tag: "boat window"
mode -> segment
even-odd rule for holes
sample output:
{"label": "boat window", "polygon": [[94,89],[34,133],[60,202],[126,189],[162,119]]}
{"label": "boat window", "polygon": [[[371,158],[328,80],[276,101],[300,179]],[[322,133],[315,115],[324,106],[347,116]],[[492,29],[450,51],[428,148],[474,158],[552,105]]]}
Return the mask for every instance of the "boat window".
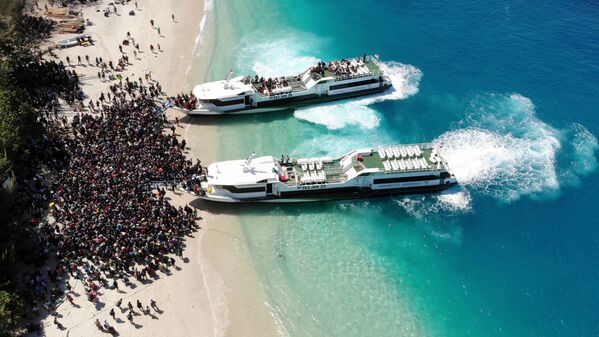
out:
{"label": "boat window", "polygon": [[330,87],[330,90],[335,90],[352,87],[370,84],[377,83],[380,81],[377,79],[369,79],[369,80],[353,82],[344,84],[334,85]]}
{"label": "boat window", "polygon": [[208,103],[213,104],[217,106],[225,106],[229,105],[240,104],[244,103],[244,99],[237,99],[224,101],[217,99],[201,99],[200,101],[203,103]]}
{"label": "boat window", "polygon": [[249,187],[239,187],[231,185],[223,185],[222,188],[227,190],[233,193],[247,193],[260,192],[264,192],[265,190],[265,186]]}
{"label": "boat window", "polygon": [[403,182],[422,181],[439,179],[439,177],[434,175],[427,175],[425,176],[418,176],[400,177],[388,178],[378,179],[374,179],[374,184],[392,183]]}

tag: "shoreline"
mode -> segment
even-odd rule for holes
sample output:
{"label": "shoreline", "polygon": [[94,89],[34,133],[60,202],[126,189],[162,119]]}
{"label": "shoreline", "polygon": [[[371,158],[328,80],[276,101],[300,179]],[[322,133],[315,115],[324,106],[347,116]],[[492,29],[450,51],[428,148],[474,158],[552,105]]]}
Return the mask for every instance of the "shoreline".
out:
{"label": "shoreline", "polygon": [[[227,330],[226,336],[280,336],[277,324],[267,304],[265,295],[248,249],[248,243],[242,232],[240,220],[230,214],[217,214],[206,211],[202,214],[206,219],[200,234],[200,250],[203,256],[204,281],[207,286],[214,314],[219,314],[226,317],[219,322],[215,317],[215,336],[220,336],[219,332],[223,329]],[[186,85],[189,92],[198,82],[206,81],[214,53],[216,30],[216,15],[213,0],[204,0],[206,4],[194,50],[194,55],[186,73]],[[170,109],[169,112],[176,113],[184,127],[182,136],[190,147],[188,155],[192,160],[201,159],[205,164],[222,159],[219,154],[220,142],[217,125],[201,123],[201,119],[187,116],[178,110]],[[220,287],[221,293],[211,293],[210,289]],[[191,205],[202,204],[197,198]],[[221,309],[225,312],[214,312],[214,309]],[[202,54],[196,51],[202,47]]]}
{"label": "shoreline", "polygon": [[[85,300],[83,286],[79,281],[73,285],[76,307],[63,303],[56,309],[65,330],[59,330],[52,323],[53,316],[49,315],[41,320],[45,336],[84,336],[96,334],[97,329],[92,322],[97,318],[114,322],[107,314],[119,298],[138,299],[145,303],[154,298],[164,313],[150,320],[142,316],[138,326],[117,320],[115,328],[121,335],[134,336],[194,335],[218,336],[277,335],[274,320],[267,307],[258,276],[247,251],[245,238],[238,236],[241,232],[238,221],[232,216],[215,215],[201,210],[198,225],[203,227],[185,240],[184,260],[177,259],[178,270],[147,285],[139,284],[125,291],[103,289],[103,306],[99,307]],[[122,78],[129,77],[133,79],[150,73],[151,79],[161,83],[163,91],[170,96],[190,90],[194,82],[204,77],[209,68],[214,46],[214,5],[212,0],[183,0],[174,4],[152,1],[142,3],[136,10],[132,3],[117,6],[119,14],[105,17],[102,9],[109,7],[105,2],[74,7],[93,23],[84,33],[92,35],[96,42],[94,46],[54,50],[58,58],[80,75],[82,87],[89,99],[95,100],[115,82],[101,80],[96,74],[98,68],[93,65],[95,57],[101,56],[105,61],[115,62],[123,55],[128,55],[131,64],[121,74]],[[177,117],[182,120],[176,131],[180,139],[184,137],[189,145],[185,155],[192,160],[200,157],[208,162],[216,158],[218,151],[218,137],[215,126],[209,126],[198,145],[187,134],[190,125],[202,122],[190,120],[187,125],[183,114],[170,108],[165,114],[171,120]],[[179,192],[168,192],[167,196],[173,206],[194,205],[195,196]],[[128,31],[140,46],[140,50],[134,58],[132,46],[124,47],[121,53],[118,48]],[[53,34],[49,41],[50,46],[54,41],[74,34]],[[84,55],[89,55],[92,62],[76,61]],[[154,46],[161,45],[158,51],[148,49],[150,44]],[[135,16],[127,16],[129,10],[135,10]],[[155,21],[156,27],[151,29],[149,20]],[[201,7],[199,11],[188,11],[195,7]],[[236,241],[227,239],[236,236]]]}

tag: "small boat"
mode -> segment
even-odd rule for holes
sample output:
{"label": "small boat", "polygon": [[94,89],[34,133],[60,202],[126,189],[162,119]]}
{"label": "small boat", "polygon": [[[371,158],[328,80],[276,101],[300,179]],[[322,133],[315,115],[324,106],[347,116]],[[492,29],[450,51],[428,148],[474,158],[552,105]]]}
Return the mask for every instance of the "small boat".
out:
{"label": "small boat", "polygon": [[55,44],[60,48],[67,48],[79,45],[85,46],[92,45],[93,41],[90,35],[79,35],[74,37],[73,37],[56,41]]}

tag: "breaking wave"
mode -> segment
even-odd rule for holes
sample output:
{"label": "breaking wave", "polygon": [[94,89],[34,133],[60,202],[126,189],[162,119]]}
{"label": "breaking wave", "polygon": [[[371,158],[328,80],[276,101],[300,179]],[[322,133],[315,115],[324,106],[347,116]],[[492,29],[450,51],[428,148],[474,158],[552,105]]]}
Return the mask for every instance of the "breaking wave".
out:
{"label": "breaking wave", "polygon": [[[204,3],[204,13],[201,19],[199,26],[199,30],[194,43],[195,43],[194,48],[191,55],[197,55],[200,46],[204,45],[206,41],[207,28],[207,24],[209,20],[213,20],[214,4],[214,0],[206,0]],[[194,62],[190,62],[187,68],[186,73],[188,75],[191,70]]]}

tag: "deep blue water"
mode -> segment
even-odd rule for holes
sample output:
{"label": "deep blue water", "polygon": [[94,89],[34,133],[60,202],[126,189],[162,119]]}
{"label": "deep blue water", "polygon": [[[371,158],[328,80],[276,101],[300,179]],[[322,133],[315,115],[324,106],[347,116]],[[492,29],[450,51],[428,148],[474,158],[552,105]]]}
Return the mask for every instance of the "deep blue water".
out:
{"label": "deep blue water", "polygon": [[599,336],[599,239],[597,152],[599,125],[599,4],[595,1],[546,2],[542,1],[303,1],[229,0],[216,2],[216,48],[208,78],[222,79],[230,67],[238,73],[285,74],[299,71],[316,61],[378,53],[394,74],[398,91],[394,97],[368,99],[287,113],[226,118],[219,122],[221,160],[245,157],[248,153],[305,155],[340,154],[359,145],[434,141],[439,144],[463,186],[446,194],[292,206],[259,206],[239,209],[239,215],[273,312],[285,334],[294,336]]}

